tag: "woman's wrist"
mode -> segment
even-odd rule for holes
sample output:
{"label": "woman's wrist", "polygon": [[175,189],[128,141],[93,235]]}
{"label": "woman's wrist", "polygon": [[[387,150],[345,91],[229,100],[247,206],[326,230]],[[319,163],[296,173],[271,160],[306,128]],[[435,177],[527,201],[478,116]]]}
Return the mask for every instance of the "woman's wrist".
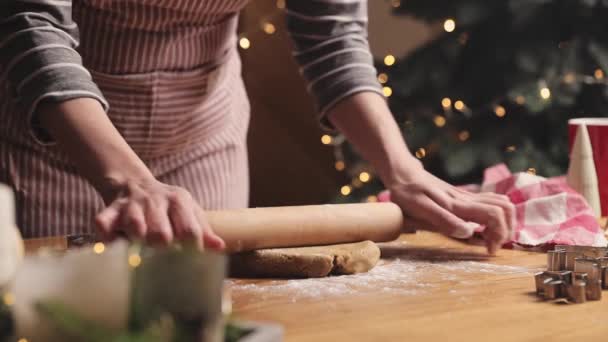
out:
{"label": "woman's wrist", "polygon": [[388,169],[380,174],[381,179],[384,185],[388,189],[390,189],[401,184],[410,182],[417,177],[417,175],[424,171],[423,163],[409,153],[401,159],[398,164],[388,167]]}
{"label": "woman's wrist", "polygon": [[57,141],[59,145],[75,164],[81,173],[95,188],[107,203],[113,199],[130,184],[155,181],[154,177],[145,164],[131,148],[113,125],[98,101],[88,98],[80,98],[57,103],[47,103],[40,107],[40,118],[43,125]]}

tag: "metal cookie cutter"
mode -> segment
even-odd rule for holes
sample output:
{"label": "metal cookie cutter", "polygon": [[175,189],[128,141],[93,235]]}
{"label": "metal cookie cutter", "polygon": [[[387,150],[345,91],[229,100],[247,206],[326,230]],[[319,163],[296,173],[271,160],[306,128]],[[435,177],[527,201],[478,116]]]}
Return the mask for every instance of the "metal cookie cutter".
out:
{"label": "metal cookie cutter", "polygon": [[602,296],[602,288],[608,289],[608,248],[598,247],[557,245],[554,250],[547,252],[547,271],[535,273],[536,294],[549,300],[563,298],[567,298],[570,303],[583,303],[589,300],[600,300]]}

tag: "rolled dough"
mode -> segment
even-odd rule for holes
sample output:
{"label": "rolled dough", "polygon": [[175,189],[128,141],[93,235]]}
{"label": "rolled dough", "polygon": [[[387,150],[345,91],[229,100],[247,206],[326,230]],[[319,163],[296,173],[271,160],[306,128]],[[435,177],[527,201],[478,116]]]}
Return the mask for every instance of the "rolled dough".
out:
{"label": "rolled dough", "polygon": [[294,278],[323,277],[333,274],[350,274],[366,272],[373,268],[380,258],[380,249],[370,240],[356,243],[310,247],[266,249],[234,254],[230,258],[230,272],[232,276],[241,277],[261,277]]}

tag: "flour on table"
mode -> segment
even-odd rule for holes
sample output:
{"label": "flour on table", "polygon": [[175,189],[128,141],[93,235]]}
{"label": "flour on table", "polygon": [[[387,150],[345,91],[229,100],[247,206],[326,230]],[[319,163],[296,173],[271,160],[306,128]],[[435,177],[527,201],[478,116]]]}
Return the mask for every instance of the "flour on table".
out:
{"label": "flour on table", "polygon": [[[472,261],[449,261],[435,262],[412,260],[393,259],[395,260],[381,260],[376,267],[367,273],[319,278],[267,281],[254,284],[242,284],[232,281],[231,286],[233,293],[244,292],[253,295],[262,300],[281,295],[288,295],[295,301],[302,299],[318,299],[363,293],[382,292],[405,296],[420,294],[437,287],[438,285],[424,282],[423,275],[431,273],[438,276],[440,280],[449,281],[464,284],[471,281],[463,279],[462,275],[469,274],[523,275],[532,273],[536,270],[524,267],[497,265]],[[456,293],[456,289],[449,292]]]}

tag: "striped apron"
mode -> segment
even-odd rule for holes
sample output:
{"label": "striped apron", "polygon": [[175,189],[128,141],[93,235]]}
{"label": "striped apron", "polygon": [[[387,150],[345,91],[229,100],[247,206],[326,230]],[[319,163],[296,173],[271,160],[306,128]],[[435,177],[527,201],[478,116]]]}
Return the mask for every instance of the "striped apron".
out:
{"label": "striped apron", "polygon": [[[249,105],[240,73],[240,61],[236,48],[236,31],[239,12],[247,1],[243,0],[73,0],[73,17],[80,29],[80,52],[84,64],[110,104],[109,117],[124,138],[161,182],[181,186],[189,190],[205,209],[233,208],[246,207],[248,202],[248,175],[246,137],[249,120]],[[79,175],[70,159],[58,147],[38,145],[30,135],[24,119],[25,115],[10,99],[7,86],[0,89],[0,182],[9,184],[16,192],[18,224],[25,238],[47,236],[92,233],[94,216],[104,207],[102,199],[87,181]]]}

